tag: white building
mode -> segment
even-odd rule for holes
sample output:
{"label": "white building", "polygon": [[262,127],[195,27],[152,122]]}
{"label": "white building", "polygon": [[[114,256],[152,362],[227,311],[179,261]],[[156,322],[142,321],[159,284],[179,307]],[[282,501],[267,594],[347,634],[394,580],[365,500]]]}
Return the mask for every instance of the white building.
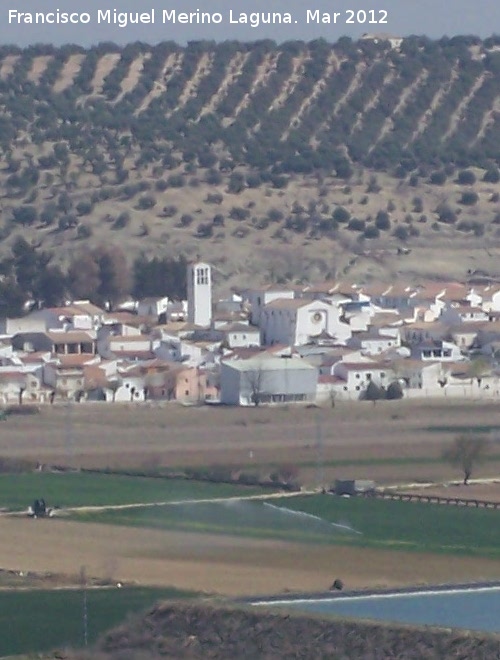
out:
{"label": "white building", "polygon": [[289,344],[297,346],[307,344],[315,338],[327,335],[340,344],[345,343],[351,336],[351,329],[348,324],[340,320],[341,313],[340,309],[322,301],[305,302],[300,299],[278,299],[266,305],[262,311],[260,328],[261,326],[263,344],[270,345],[277,343]]}
{"label": "white building", "polygon": [[188,264],[187,279],[188,305],[188,322],[203,327],[209,327],[212,319],[212,293],[211,270],[210,265],[200,262]]}
{"label": "white building", "polygon": [[221,363],[220,384],[220,402],[227,405],[257,405],[261,403],[277,403],[314,401],[316,397],[318,370],[304,360],[287,358],[258,357],[244,360],[229,360]]}
{"label": "white building", "polygon": [[250,306],[250,321],[253,325],[260,326],[261,316],[264,307],[274,301],[280,299],[292,300],[295,296],[295,292],[292,290],[276,287],[266,287],[257,289],[247,290],[245,293],[245,297],[248,301]]}

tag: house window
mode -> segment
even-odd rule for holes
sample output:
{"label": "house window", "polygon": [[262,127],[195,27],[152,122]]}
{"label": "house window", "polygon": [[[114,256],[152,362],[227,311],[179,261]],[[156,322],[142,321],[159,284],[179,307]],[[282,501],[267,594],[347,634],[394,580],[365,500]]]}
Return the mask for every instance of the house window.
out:
{"label": "house window", "polygon": [[386,375],[385,372],[381,372],[380,375],[381,378],[385,378]]}
{"label": "house window", "polygon": [[185,396],[189,396],[189,390],[185,390]]}
{"label": "house window", "polygon": [[345,385],[343,388],[344,391],[347,391],[348,389],[347,385],[346,387]]}
{"label": "house window", "polygon": [[367,373],[366,376],[367,381],[371,381],[372,377],[372,374],[371,373]]}
{"label": "house window", "polygon": [[359,391],[360,390],[360,386],[358,384],[355,388],[356,391]]}
{"label": "house window", "polygon": [[354,376],[358,379],[360,378],[360,374],[358,373]]}

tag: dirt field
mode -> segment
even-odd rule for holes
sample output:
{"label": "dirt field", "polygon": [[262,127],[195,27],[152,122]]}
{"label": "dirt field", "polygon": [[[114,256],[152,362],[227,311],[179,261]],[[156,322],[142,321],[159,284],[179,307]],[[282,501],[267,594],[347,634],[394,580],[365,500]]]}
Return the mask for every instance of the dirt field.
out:
{"label": "dirt field", "polygon": [[[251,471],[270,464],[293,464],[299,467],[301,480],[307,484],[316,484],[319,464],[323,465],[322,477],[327,482],[337,477],[371,478],[381,483],[420,480],[447,480],[461,477],[458,471],[439,461],[432,460],[440,457],[444,446],[462,429],[471,425],[498,427],[490,436],[500,435],[500,410],[495,403],[469,401],[432,403],[406,401],[402,402],[380,402],[376,405],[362,402],[337,404],[334,409],[274,408],[242,409],[218,407],[185,408],[172,403],[163,406],[131,405],[74,404],[70,408],[60,405],[43,408],[40,415],[25,417],[11,417],[0,425],[0,456],[27,457],[43,463],[59,463],[85,467],[136,467],[212,465],[243,465]],[[498,460],[481,464],[474,476],[495,476],[500,469]],[[497,453],[493,445],[490,454]]]}
{"label": "dirt field", "polygon": [[500,562],[484,559],[440,556],[357,548],[307,545],[202,534],[145,530],[68,521],[15,519],[1,518],[0,523],[0,565],[21,571],[31,570],[78,574],[81,566],[85,566],[89,576],[145,585],[162,585],[228,595],[263,595],[288,591],[323,591],[328,589],[336,577],[340,577],[348,589],[474,580],[499,579]]}
{"label": "dirt field", "polygon": [[491,502],[500,502],[500,480],[499,482],[488,484],[470,484],[466,486],[462,484],[416,489],[405,489],[404,492],[424,495],[451,498],[457,498],[471,500],[477,500]]}

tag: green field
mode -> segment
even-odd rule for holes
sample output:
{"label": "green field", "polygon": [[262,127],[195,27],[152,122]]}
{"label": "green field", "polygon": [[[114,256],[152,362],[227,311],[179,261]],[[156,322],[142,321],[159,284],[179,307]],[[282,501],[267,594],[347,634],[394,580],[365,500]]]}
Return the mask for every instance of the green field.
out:
{"label": "green field", "polygon": [[[48,651],[57,648],[84,646],[83,601],[83,592],[79,590],[65,590],[51,591],[39,590],[0,592],[0,652],[1,656]],[[92,644],[105,631],[122,622],[128,614],[142,611],[162,599],[183,598],[197,595],[172,589],[141,588],[88,589],[86,593],[87,603],[88,644]]]}
{"label": "green field", "polygon": [[[490,510],[355,498],[339,498],[332,496],[319,495],[273,499],[271,508],[262,502],[238,502],[228,505],[216,503],[160,507],[152,509],[138,509],[123,511],[109,511],[97,514],[86,514],[82,519],[122,525],[213,533],[232,534],[251,537],[272,538],[293,541],[350,544],[360,546],[500,558],[500,511]],[[346,529],[332,527],[329,523],[349,526],[362,534],[351,533]],[[290,510],[306,513],[322,519],[292,514]]]}
{"label": "green field", "polygon": [[36,498],[44,498],[48,506],[70,507],[81,506],[117,505],[135,503],[162,502],[187,499],[199,499],[247,495],[260,492],[257,488],[227,484],[217,484],[184,480],[83,473],[52,473],[36,473],[0,475],[0,507],[16,510],[26,509]]}

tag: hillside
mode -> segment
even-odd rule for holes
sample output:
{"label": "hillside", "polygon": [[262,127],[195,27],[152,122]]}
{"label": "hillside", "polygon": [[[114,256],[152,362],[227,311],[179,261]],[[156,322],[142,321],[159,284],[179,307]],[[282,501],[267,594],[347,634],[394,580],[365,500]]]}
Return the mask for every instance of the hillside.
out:
{"label": "hillside", "polygon": [[467,272],[481,269],[500,276],[495,245],[500,217],[500,38],[458,37],[437,41],[411,36],[396,47],[384,39],[350,40],[276,43],[193,42],[182,48],[171,41],[155,46],[137,43],[122,48],[110,43],[93,48],[36,46],[23,50],[12,47],[0,48],[0,238],[4,253],[20,233],[45,249],[57,251],[57,260],[64,262],[84,244],[121,243],[131,258],[141,253],[200,255],[217,265],[220,279],[232,284],[258,280],[298,279],[339,276],[392,278],[395,274],[466,278]]}
{"label": "hillside", "polygon": [[478,660],[498,657],[500,641],[497,636],[428,628],[424,629],[349,621],[336,621],[305,616],[296,613],[276,614],[202,604],[196,605],[179,605],[161,602],[140,618],[136,618],[109,632],[91,653],[57,653],[57,658],[88,660],[136,659],[153,660],[157,658],[195,659],[256,659],[277,660],[281,658],[298,658],[305,660],[323,658],[363,658],[367,660],[404,658],[408,660],[426,658],[474,658]]}

